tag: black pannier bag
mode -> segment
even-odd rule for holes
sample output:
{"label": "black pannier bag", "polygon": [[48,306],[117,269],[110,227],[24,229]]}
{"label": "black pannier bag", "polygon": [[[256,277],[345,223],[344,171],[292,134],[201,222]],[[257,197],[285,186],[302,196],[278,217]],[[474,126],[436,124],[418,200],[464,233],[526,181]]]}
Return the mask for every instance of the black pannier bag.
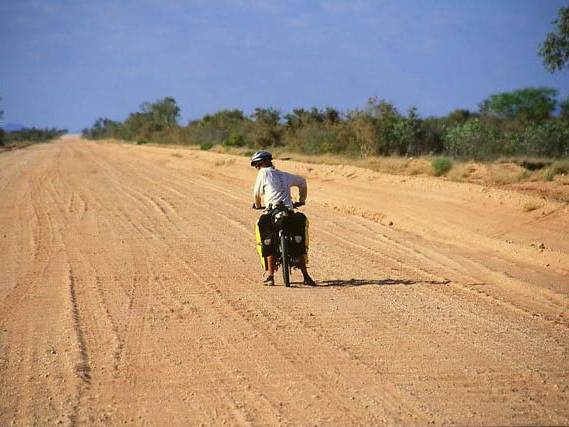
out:
{"label": "black pannier bag", "polygon": [[[292,238],[289,247],[290,253],[293,258],[297,258],[304,257],[306,263],[308,263],[307,255],[309,246],[309,231],[308,233],[309,221],[303,213],[295,212],[291,215],[282,219],[284,227],[287,227]],[[276,248],[279,243],[275,224],[273,224],[273,219],[270,214],[266,213],[260,216],[256,224],[256,235],[257,251],[260,257],[262,267],[266,270],[267,266],[266,257],[276,254]]]}
{"label": "black pannier bag", "polygon": [[256,227],[256,235],[257,251],[261,257],[266,257],[275,254],[275,245],[274,228],[272,222],[272,217],[269,213],[265,213],[260,216],[257,222]]}
{"label": "black pannier bag", "polygon": [[293,215],[286,218],[286,226],[289,231],[292,238],[291,242],[289,244],[289,248],[290,254],[294,257],[299,257],[307,254],[308,246],[308,218],[302,213],[296,211]]}

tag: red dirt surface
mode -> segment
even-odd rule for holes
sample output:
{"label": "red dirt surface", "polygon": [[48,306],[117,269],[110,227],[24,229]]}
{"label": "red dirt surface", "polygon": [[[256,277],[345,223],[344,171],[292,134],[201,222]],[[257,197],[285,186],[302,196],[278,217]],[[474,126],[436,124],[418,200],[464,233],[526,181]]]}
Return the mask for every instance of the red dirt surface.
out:
{"label": "red dirt surface", "polygon": [[346,166],[311,165],[277,160],[277,167],[308,177],[309,199],[304,211],[311,221],[311,272],[319,287],[262,287],[252,228],[258,213],[250,209],[251,190],[255,175],[246,158],[191,150],[96,143],[69,137],[0,155],[0,425],[28,424],[273,425],[423,425],[427,424],[490,425],[569,425],[569,211],[567,205],[516,192],[425,177],[392,176]]}

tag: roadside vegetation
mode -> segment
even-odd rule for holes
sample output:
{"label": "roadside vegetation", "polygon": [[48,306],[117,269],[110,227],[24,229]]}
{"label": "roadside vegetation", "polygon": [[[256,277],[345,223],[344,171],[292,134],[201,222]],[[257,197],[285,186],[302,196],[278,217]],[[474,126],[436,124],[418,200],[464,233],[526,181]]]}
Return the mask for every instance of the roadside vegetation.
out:
{"label": "roadside vegetation", "polygon": [[63,129],[49,128],[41,129],[33,127],[31,128],[24,128],[17,131],[6,132],[0,128],[0,149],[11,149],[20,148],[35,143],[51,141],[67,133],[67,130]]}
{"label": "roadside vegetation", "polygon": [[[6,132],[0,126],[0,149],[9,149],[20,148],[23,146],[30,145],[31,143],[44,142],[50,141],[59,137],[67,133],[67,130],[63,129],[50,128],[40,129],[34,127],[30,128],[25,128],[15,131]],[[2,123],[4,111],[0,109],[0,123]]]}
{"label": "roadside vegetation", "polygon": [[[273,108],[257,108],[249,115],[238,109],[221,110],[183,125],[179,124],[180,110],[174,98],[167,97],[152,103],[143,103],[139,111],[132,113],[123,122],[99,117],[92,127],[83,130],[83,137],[90,139],[118,139],[140,144],[152,143],[192,145],[204,150],[221,148],[247,154],[258,149],[270,149],[278,153],[289,153],[337,162],[365,163],[373,169],[392,169],[398,173],[445,175],[453,179],[472,179],[481,168],[475,165],[493,162],[507,167],[488,166],[497,183],[508,183],[526,180],[554,180],[557,175],[566,175],[569,158],[569,96],[560,99],[556,89],[545,87],[527,87],[512,91],[493,94],[482,100],[477,110],[457,109],[442,117],[420,117],[415,106],[402,113],[391,101],[375,97],[369,98],[364,108],[347,111],[341,111],[332,107],[297,108],[285,113]],[[561,8],[553,31],[547,34],[538,51],[546,68],[552,72],[562,71],[569,64],[569,8]]]}
{"label": "roadside vegetation", "polygon": [[[138,112],[133,113],[123,122],[102,118],[98,119],[91,128],[83,129],[83,136],[90,139],[118,139],[140,144],[150,143],[193,145],[205,151],[217,146],[227,150],[235,149],[245,154],[260,148],[312,156],[339,156],[353,160],[392,157],[406,159],[429,157],[433,175],[446,175],[458,164],[469,161],[486,162],[507,158],[529,170],[542,169],[551,166],[555,160],[569,159],[569,99],[557,101],[557,92],[550,88],[525,88],[515,91],[496,94],[483,100],[478,111],[456,110],[445,116],[421,118],[414,107],[402,114],[393,103],[371,97],[364,108],[345,112],[329,107],[322,109],[314,107],[309,109],[299,108],[286,113],[270,108],[257,108],[250,116],[239,110],[223,110],[192,121],[183,127],[178,124],[180,110],[174,98],[168,97],[152,103],[144,103]],[[554,176],[564,168],[553,167],[549,174]]]}

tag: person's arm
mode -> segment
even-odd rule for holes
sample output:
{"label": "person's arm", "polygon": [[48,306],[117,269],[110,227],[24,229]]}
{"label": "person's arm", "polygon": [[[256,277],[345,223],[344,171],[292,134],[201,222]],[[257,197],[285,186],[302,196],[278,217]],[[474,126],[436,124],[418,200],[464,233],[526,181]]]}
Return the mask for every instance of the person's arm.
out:
{"label": "person's arm", "polygon": [[299,203],[301,204],[305,204],[307,196],[307,182],[305,178],[297,175],[291,174],[289,174],[290,178],[290,184],[291,186],[295,186],[299,188]]}
{"label": "person's arm", "polygon": [[264,182],[264,177],[261,170],[258,172],[253,192],[253,196],[254,204],[255,208],[261,208],[262,206],[262,201]]}

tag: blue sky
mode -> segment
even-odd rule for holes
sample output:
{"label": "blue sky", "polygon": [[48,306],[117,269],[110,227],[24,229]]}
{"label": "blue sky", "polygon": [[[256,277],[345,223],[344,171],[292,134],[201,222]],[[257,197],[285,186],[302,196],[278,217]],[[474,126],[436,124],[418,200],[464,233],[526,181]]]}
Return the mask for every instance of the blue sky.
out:
{"label": "blue sky", "polygon": [[566,0],[180,0],[0,0],[0,95],[6,123],[21,123],[31,126],[57,126],[76,131],[91,125],[100,116],[123,120],[143,102],[174,96],[182,110],[182,123],[225,108],[239,108],[250,114],[255,107],[272,107],[287,111],[297,107],[332,106],[344,111],[363,107],[370,96],[388,99],[403,112],[415,104],[422,116],[443,115],[456,108],[476,109],[481,100],[490,94],[531,86],[548,86],[559,90],[561,97],[569,96],[569,70],[552,75],[546,71],[536,51]]}

